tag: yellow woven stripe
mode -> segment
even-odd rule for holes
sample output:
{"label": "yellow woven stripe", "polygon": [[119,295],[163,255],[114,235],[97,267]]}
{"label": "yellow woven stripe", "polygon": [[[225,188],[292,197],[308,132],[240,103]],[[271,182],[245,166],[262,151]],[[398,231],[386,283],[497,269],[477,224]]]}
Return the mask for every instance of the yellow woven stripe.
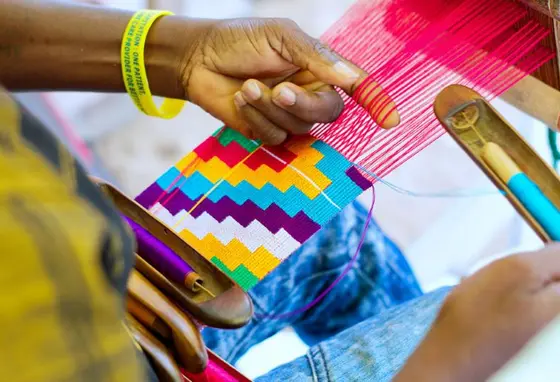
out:
{"label": "yellow woven stripe", "polygon": [[200,160],[200,158],[195,151],[191,151],[190,153],[179,160],[174,166],[187,177],[191,175],[195,171],[197,166],[200,162],[194,162]]}
{"label": "yellow woven stripe", "polygon": [[[199,161],[195,167],[197,171],[201,173],[205,178],[214,184],[221,180],[231,169],[228,165],[223,162],[217,157],[213,157],[207,162]],[[239,167],[224,181],[230,182],[231,176],[239,171]]]}
{"label": "yellow woven stripe", "polygon": [[275,257],[267,250],[263,247],[259,247],[255,252],[251,252],[238,240],[234,239],[226,245],[224,245],[212,235],[207,235],[201,240],[187,230],[182,230],[179,235],[190,245],[209,260],[213,257],[217,257],[221,261],[232,271],[243,264],[252,274],[261,279],[280,264],[280,260]]}

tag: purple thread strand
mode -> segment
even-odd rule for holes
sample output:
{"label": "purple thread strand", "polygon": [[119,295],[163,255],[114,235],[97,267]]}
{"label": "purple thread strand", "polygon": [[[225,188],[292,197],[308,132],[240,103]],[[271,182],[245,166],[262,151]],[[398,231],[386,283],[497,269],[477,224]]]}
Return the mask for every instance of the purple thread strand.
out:
{"label": "purple thread strand", "polygon": [[364,243],[367,229],[372,218],[373,210],[375,203],[375,189],[373,185],[371,185],[373,198],[364,226],[360,240],[356,249],[355,253],[341,274],[317,297],[312,301],[304,306],[296,310],[276,315],[254,315],[258,318],[279,319],[287,318],[307,311],[315,306],[337,286],[343,278],[347,276],[357,261],[361,248]]}
{"label": "purple thread strand", "polygon": [[137,240],[138,254],[169,279],[184,286],[185,279],[189,274],[194,272],[194,269],[184,260],[159,240],[138,224],[126,216],[123,216],[133,231]]}
{"label": "purple thread strand", "polygon": [[[298,212],[295,216],[291,217],[275,203],[271,203],[266,209],[262,209],[252,201],[248,200],[240,205],[227,196],[223,196],[220,200],[216,202],[206,199],[193,211],[192,217],[197,218],[205,212],[221,223],[229,216],[245,228],[255,220],[257,220],[271,232],[276,233],[282,228],[287,232],[296,240],[301,243],[308,239],[322,227],[311,219],[303,212]],[[188,211],[196,202],[192,200],[180,191],[169,200],[165,207],[173,216],[182,211]]]}

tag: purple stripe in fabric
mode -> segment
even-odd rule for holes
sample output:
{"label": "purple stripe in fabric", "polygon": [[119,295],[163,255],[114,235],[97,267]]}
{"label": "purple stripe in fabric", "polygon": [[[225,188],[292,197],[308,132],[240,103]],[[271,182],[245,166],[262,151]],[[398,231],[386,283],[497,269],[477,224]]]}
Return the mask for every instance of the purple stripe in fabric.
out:
{"label": "purple stripe in fabric", "polygon": [[[209,199],[205,199],[192,213],[195,218],[206,212],[219,222],[223,221],[226,217],[230,216],[240,224],[246,228],[252,221],[257,220],[272,233],[277,233],[281,227],[296,240],[301,243],[307,240],[316,232],[320,229],[320,225],[311,220],[305,213],[301,212],[292,217],[275,204],[271,204],[266,210],[263,210],[251,201],[247,201],[241,205],[236,204],[234,201],[227,197],[223,197],[217,203],[213,202]],[[196,203],[181,192],[177,192],[164,206],[173,216],[184,210],[189,211]]]}

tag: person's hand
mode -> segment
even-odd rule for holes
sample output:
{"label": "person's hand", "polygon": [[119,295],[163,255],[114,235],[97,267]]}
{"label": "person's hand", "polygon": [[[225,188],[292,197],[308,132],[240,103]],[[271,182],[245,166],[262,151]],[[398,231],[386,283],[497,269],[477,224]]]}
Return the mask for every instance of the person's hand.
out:
{"label": "person's hand", "polygon": [[417,382],[440,382],[485,381],[503,366],[535,335],[560,313],[560,245],[554,245],[537,252],[518,255],[503,259],[493,263],[465,280],[450,293],[431,329],[422,343],[409,360],[395,381],[402,382],[413,380]]}
{"label": "person's hand", "polygon": [[[238,19],[213,22],[204,32],[198,35],[198,41],[187,54],[181,80],[185,90],[185,97],[228,125],[250,137],[262,140],[266,144],[278,144],[283,142],[289,134],[307,134],[314,123],[331,122],[337,119],[344,107],[342,99],[331,85],[336,86],[351,95],[359,84],[367,77],[367,73],[336,54],[323,44],[307,35],[294,23],[288,20],[272,19]],[[373,116],[387,129],[399,124],[399,118],[394,105],[377,84],[370,84],[364,94],[369,100],[359,100],[363,104],[375,98],[376,104],[385,106],[380,113],[377,107]]]}

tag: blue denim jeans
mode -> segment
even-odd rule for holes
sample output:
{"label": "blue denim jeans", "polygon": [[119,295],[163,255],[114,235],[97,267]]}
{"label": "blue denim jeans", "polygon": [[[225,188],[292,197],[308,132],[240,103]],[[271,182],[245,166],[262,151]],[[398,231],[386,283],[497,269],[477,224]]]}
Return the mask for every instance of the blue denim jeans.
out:
{"label": "blue denim jeans", "polygon": [[446,294],[446,288],[424,296],[409,265],[399,249],[374,222],[370,223],[359,258],[351,272],[317,306],[306,312],[283,319],[258,318],[264,315],[276,315],[296,310],[311,301],[335,280],[353,255],[360,239],[368,212],[357,202],[348,207],[250,292],[255,306],[255,318],[246,326],[237,330],[204,329],[203,335],[209,348],[231,363],[235,363],[247,350],[289,326],[311,347],[307,355],[280,367],[259,378],[258,382],[287,381],[301,382],[346,381],[389,381],[398,371],[423,337],[433,321]]}

